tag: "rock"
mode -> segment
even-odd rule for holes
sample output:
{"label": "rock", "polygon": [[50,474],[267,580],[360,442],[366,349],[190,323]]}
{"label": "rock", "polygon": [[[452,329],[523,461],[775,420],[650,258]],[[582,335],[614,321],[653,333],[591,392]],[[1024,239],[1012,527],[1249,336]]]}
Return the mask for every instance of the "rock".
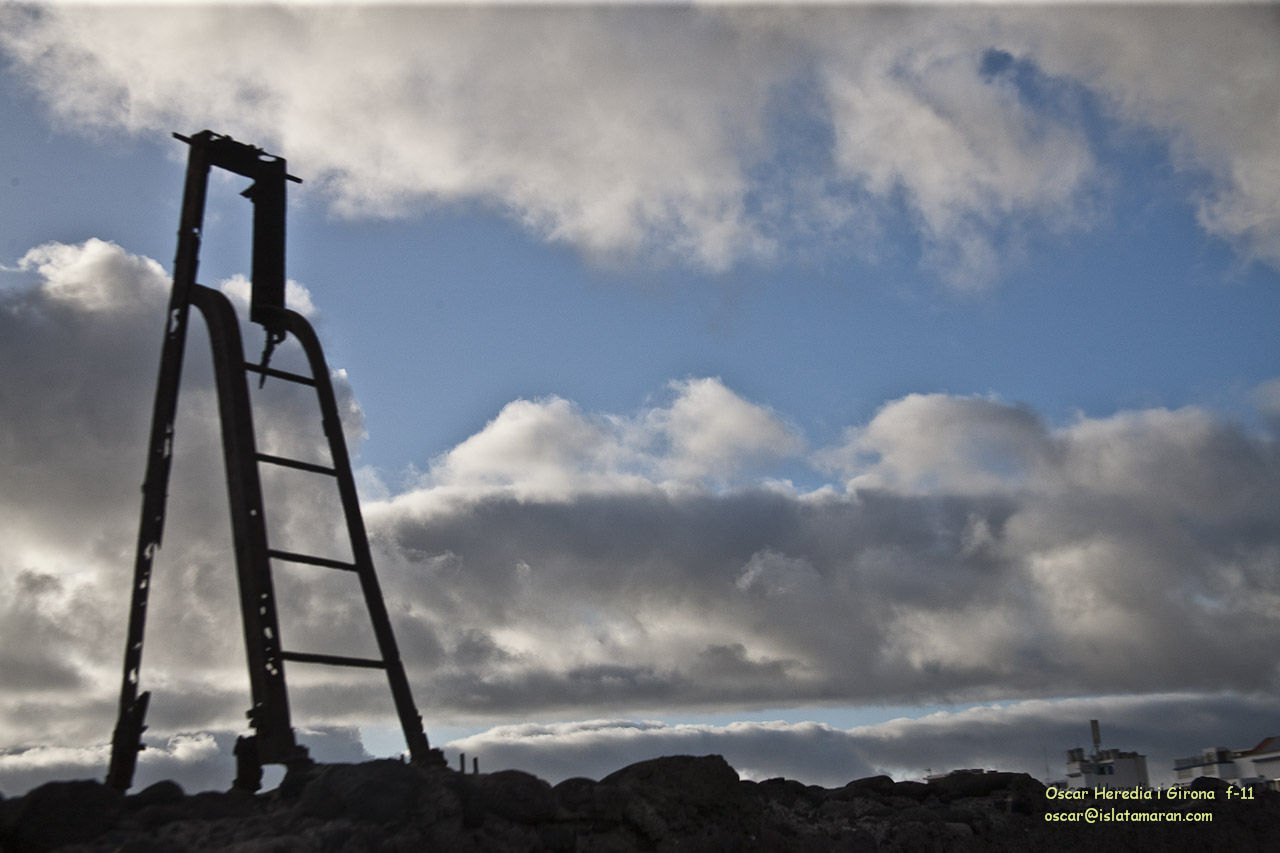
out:
{"label": "rock", "polygon": [[115,826],[124,811],[124,796],[94,780],[45,783],[21,797],[5,803],[9,826],[5,840],[5,848],[24,853],[42,853],[66,844],[91,841]]}
{"label": "rock", "polygon": [[542,846],[549,851],[573,851],[576,845],[576,835],[572,828],[561,824],[548,824],[539,828],[538,837]]}
{"label": "rock", "polygon": [[406,819],[412,813],[422,776],[418,770],[397,760],[385,759],[355,765],[341,764],[325,766],[307,784],[298,800],[298,809],[305,814],[326,819],[348,817],[355,820],[385,823]]}
{"label": "rock", "polygon": [[[1231,787],[1231,784],[1220,778],[1201,776],[1194,779],[1189,786],[1190,790],[1195,791],[1209,791],[1222,792]],[[1226,796],[1223,794],[1217,798],[1220,799]]]}
{"label": "rock", "polygon": [[860,778],[850,782],[840,789],[841,799],[851,799],[855,797],[886,796],[893,793],[895,783],[893,779],[884,775]]}
{"label": "rock", "polygon": [[114,853],[184,853],[181,848],[172,844],[146,838],[136,838],[125,842]]}
{"label": "rock", "polygon": [[636,796],[628,790],[617,785],[600,783],[581,777],[574,777],[557,784],[553,790],[559,805],[570,816],[591,820],[597,824],[616,824],[623,821],[627,805]]}
{"label": "rock", "polygon": [[720,755],[696,756],[683,755],[658,758],[633,764],[605,777],[602,782],[631,790],[651,800],[662,802],[677,801],[696,810],[714,810],[727,807],[738,808],[746,801],[740,786],[738,774]]}
{"label": "rock", "polygon": [[877,853],[879,847],[874,836],[865,830],[853,828],[842,828],[833,849],[845,853]]}
{"label": "rock", "polygon": [[253,811],[254,798],[238,794],[205,791],[191,796],[184,801],[183,807],[188,817],[207,820],[214,820],[245,817]]}
{"label": "rock", "polygon": [[170,780],[163,780],[149,786],[138,793],[127,797],[126,802],[130,808],[141,809],[149,806],[162,805],[169,805],[181,802],[185,797],[185,792],[179,784]]}
{"label": "rock", "polygon": [[668,823],[647,800],[637,798],[628,802],[624,812],[624,818],[630,826],[651,842],[656,843],[666,838],[669,834],[670,827]]}
{"label": "rock", "polygon": [[775,800],[803,801],[810,803],[816,803],[823,799],[826,792],[804,784],[795,780],[790,780],[782,778],[771,778],[757,784],[751,791],[757,796]]}
{"label": "rock", "polygon": [[[783,779],[744,783],[720,756],[677,756],[633,764],[597,782],[579,776],[552,787],[528,773],[511,770],[468,776],[443,768],[423,768],[390,761],[316,767],[295,776],[299,793],[293,800],[277,791],[257,795],[206,793],[183,797],[178,787],[165,783],[126,799],[94,782],[52,783],[19,798],[0,799],[0,849],[7,853],[54,850],[66,853],[403,853],[434,850],[468,853],[523,851],[623,853],[639,849],[712,853],[785,849],[789,853],[891,853],[898,851],[1127,850],[1280,849],[1280,793],[1259,791],[1255,799],[1188,803],[1183,810],[1212,811],[1214,823],[1201,826],[1122,823],[1104,827],[1044,822],[1044,786],[1022,774],[970,774],[972,778],[923,784],[873,777],[830,791]],[[1199,790],[1218,790],[1217,780],[1204,780]],[[1072,810],[1051,800],[1053,811]]]}
{"label": "rock", "polygon": [[0,843],[10,835],[21,813],[23,803],[20,798],[16,799],[7,799],[0,793]]}
{"label": "rock", "polygon": [[[415,822],[423,828],[464,816],[463,803],[458,793],[456,782],[464,777],[445,768],[441,767],[425,771],[422,776],[422,783],[418,793],[415,811]],[[479,812],[478,802],[472,809]]]}
{"label": "rock", "polygon": [[1024,773],[994,772],[970,772],[966,771],[953,773],[943,778],[930,780],[926,786],[944,802],[967,797],[982,797],[996,791],[1013,790],[1020,780],[1028,780],[1038,785],[1042,795],[1044,786]]}
{"label": "rock", "polygon": [[553,787],[553,791],[560,806],[571,812],[585,813],[590,807],[593,801],[593,793],[597,783],[593,780],[583,777],[572,777],[562,781]]}
{"label": "rock", "polygon": [[223,849],[223,853],[311,853],[312,849],[303,839],[296,837],[281,837],[279,838],[251,839],[234,844]]}
{"label": "rock", "polygon": [[628,824],[651,843],[661,849],[678,846],[682,850],[724,851],[746,849],[749,839],[757,833],[761,824],[759,810],[750,807],[752,802],[741,785],[736,771],[720,755],[684,756],[665,757],[636,763],[605,777],[600,786],[616,786],[634,795],[634,799],[626,804],[624,815]]}
{"label": "rock", "polygon": [[939,814],[927,808],[917,806],[902,810],[895,815],[893,820],[900,823],[920,823],[941,824],[945,822]]}
{"label": "rock", "polygon": [[152,829],[190,817],[188,811],[175,804],[160,804],[139,809],[133,819],[136,824],[147,829]]}
{"label": "rock", "polygon": [[548,783],[528,773],[517,770],[505,770],[479,776],[478,791],[486,810],[514,822],[530,824],[553,820],[557,814],[556,796]]}
{"label": "rock", "polygon": [[922,801],[929,795],[930,791],[927,784],[910,780],[894,782],[890,795],[897,797],[902,797],[913,800]]}
{"label": "rock", "polygon": [[938,810],[939,816],[945,821],[949,823],[963,823],[967,825],[973,822],[975,817],[974,813],[966,809],[953,807],[946,807]]}

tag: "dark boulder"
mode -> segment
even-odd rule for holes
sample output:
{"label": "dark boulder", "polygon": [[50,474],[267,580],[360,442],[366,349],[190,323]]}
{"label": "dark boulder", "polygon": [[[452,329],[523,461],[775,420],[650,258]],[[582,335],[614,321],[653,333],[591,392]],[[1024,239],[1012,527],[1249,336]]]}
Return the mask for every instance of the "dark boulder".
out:
{"label": "dark boulder", "polygon": [[656,803],[677,802],[698,811],[712,811],[728,808],[740,808],[746,800],[740,785],[737,772],[719,755],[695,756],[684,755],[663,757],[635,763],[613,773],[601,780],[602,784],[618,786],[632,791]]}
{"label": "dark boulder", "polygon": [[22,797],[5,802],[6,826],[3,849],[17,853],[42,853],[66,844],[91,841],[114,827],[124,811],[124,795],[93,780],[78,780],[63,782],[50,782],[35,788]]}
{"label": "dark boulder", "polygon": [[928,808],[916,806],[898,811],[893,817],[894,823],[916,823],[941,824],[945,822],[944,818],[938,813]]}
{"label": "dark boulder", "polygon": [[737,772],[720,755],[684,756],[665,757],[636,763],[607,776],[601,782],[601,787],[614,786],[633,795],[624,810],[625,821],[648,843],[660,849],[678,846],[683,850],[725,851],[747,849],[749,840],[758,833],[760,826],[758,809],[751,808],[752,800],[740,784]]}
{"label": "dark boulder", "polygon": [[1003,795],[1009,808],[1023,814],[1043,813],[1046,803],[1045,786],[1039,781],[1025,773],[999,772],[954,772],[944,778],[930,780],[927,787],[943,804],[966,798],[984,798]]}
{"label": "dark boulder", "polygon": [[559,805],[569,817],[588,820],[601,826],[618,824],[624,820],[628,806],[636,795],[627,789],[618,785],[599,783],[583,777],[572,777],[556,785],[553,790]]}
{"label": "dark boulder", "polygon": [[851,781],[841,788],[831,793],[831,797],[837,799],[871,798],[892,795],[895,783],[891,777],[884,775],[879,775]]}
{"label": "dark boulder", "polygon": [[923,801],[930,793],[929,786],[925,783],[909,780],[894,782],[890,793],[892,796],[905,798],[918,801]]}
{"label": "dark boulder", "polygon": [[159,805],[171,805],[182,802],[185,797],[185,792],[179,784],[170,780],[163,780],[149,786],[136,794],[131,795],[126,798],[126,803],[129,808],[138,809]]}
{"label": "dark boulder", "polygon": [[226,793],[210,791],[204,791],[187,798],[182,802],[182,807],[187,816],[193,819],[213,820],[248,817],[254,810],[254,799],[238,792]]}
{"label": "dark boulder", "polygon": [[791,803],[804,802],[815,804],[821,801],[828,794],[823,789],[807,785],[798,781],[778,777],[765,780],[756,784],[747,790],[758,797],[773,800]]}
{"label": "dark boulder", "polygon": [[[1205,791],[1224,792],[1229,788],[1233,786],[1221,778],[1201,776],[1194,779],[1189,786],[1190,790],[1195,791]],[[1225,792],[1216,797],[1216,799],[1221,799],[1225,798]]]}
{"label": "dark boulder", "polygon": [[557,814],[556,796],[549,784],[533,775],[519,770],[505,770],[478,777],[477,789],[486,810],[513,822],[530,824],[553,820]]}
{"label": "dark boulder", "polygon": [[589,810],[593,801],[593,792],[598,783],[591,779],[584,777],[572,777],[562,781],[553,787],[553,792],[559,805],[570,812],[579,813],[584,813]]}
{"label": "dark boulder", "polygon": [[298,809],[305,814],[330,820],[342,817],[377,823],[388,823],[405,819],[412,813],[422,779],[418,770],[393,758],[358,764],[338,764],[325,766],[309,781],[298,800]]}

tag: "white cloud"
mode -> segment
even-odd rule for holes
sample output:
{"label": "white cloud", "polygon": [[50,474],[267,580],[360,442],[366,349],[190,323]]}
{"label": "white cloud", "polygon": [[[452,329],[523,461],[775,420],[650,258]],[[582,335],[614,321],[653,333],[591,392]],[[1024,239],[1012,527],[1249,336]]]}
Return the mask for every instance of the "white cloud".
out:
{"label": "white cloud", "polygon": [[671,449],[663,467],[677,479],[726,476],[751,461],[788,456],[798,452],[803,447],[794,429],[783,422],[769,409],[745,400],[724,386],[718,378],[703,378],[671,383],[677,397],[669,407],[653,409],[647,416],[645,427],[661,436]]}
{"label": "white cloud", "polygon": [[584,416],[568,401],[559,397],[536,401],[519,400],[508,404],[483,430],[467,439],[432,465],[428,480],[451,486],[521,486],[549,494],[563,493],[591,474],[607,475],[634,460],[634,453],[609,422]]}
{"label": "white cloud", "polygon": [[[282,152],[339,213],[362,216],[396,216],[447,202],[477,202],[504,212],[540,236],[607,260],[654,254],[719,271],[815,240],[874,247],[881,218],[902,209],[919,227],[925,264],[954,287],[982,288],[1002,273],[1028,232],[1088,227],[1109,177],[1086,128],[1082,91],[1095,92],[1120,127],[1148,129],[1168,142],[1177,167],[1205,176],[1196,189],[1201,224],[1249,256],[1280,263],[1280,178],[1277,174],[1276,16],[1269,7],[1053,10],[1033,9],[496,9],[204,6],[175,8],[66,7],[7,10],[3,47],[62,123],[84,129],[152,133],[209,125]],[[1002,68],[987,64],[992,49],[1008,60]]]}
{"label": "white cloud", "polygon": [[[309,289],[304,285],[289,278],[286,282],[285,306],[310,319],[314,317],[316,311]],[[242,312],[247,311],[251,299],[252,283],[244,274],[237,274],[219,284],[219,289],[233,301]]]}
{"label": "white cloud", "polygon": [[138,308],[146,306],[168,290],[168,276],[156,261],[124,252],[116,244],[91,237],[81,245],[49,243],[33,248],[23,255],[18,264],[20,270],[38,273],[41,290],[51,301],[89,312]]}
{"label": "white cloud", "polygon": [[510,402],[480,431],[434,461],[422,480],[424,486],[439,488],[442,494],[482,494],[497,491],[527,497],[557,499],[585,492],[651,491],[701,487],[705,483],[741,481],[743,472],[797,454],[803,445],[795,430],[770,409],[741,398],[715,377],[670,382],[671,400],[633,416],[583,414],[572,402],[557,397]]}
{"label": "white cloud", "polygon": [[846,476],[848,488],[890,488],[907,491],[978,493],[1015,488],[1046,461],[1053,448],[1047,429],[1034,413],[990,399],[976,397],[958,398],[942,394],[912,394],[885,405],[865,427],[848,430],[844,445],[819,451],[815,458],[820,465]]}
{"label": "white cloud", "polygon": [[994,235],[999,226],[1027,216],[1060,228],[1083,216],[1082,193],[1091,187],[1096,166],[1075,114],[1051,116],[1043,107],[1030,106],[1013,81],[979,73],[984,51],[999,44],[1005,36],[998,17],[987,15],[939,15],[936,10],[913,14],[894,9],[892,25],[868,15],[862,25],[825,14],[815,17],[813,37],[821,44],[821,66],[835,134],[834,160],[841,173],[883,199],[902,191],[908,208],[920,220],[930,264],[951,284],[963,288],[981,287],[996,278],[1002,265]]}
{"label": "white cloud", "polygon": [[1198,221],[1211,233],[1230,241],[1247,257],[1255,257],[1274,265],[1280,263],[1280,169],[1276,165],[1277,142],[1280,137],[1280,93],[1269,83],[1280,74],[1280,56],[1274,48],[1280,33],[1280,16],[1267,4],[1245,4],[1229,9],[1201,6],[1154,10],[1129,7],[1090,10],[1067,16],[1051,33],[1038,32],[1039,22],[1026,12],[1020,27],[1036,60],[1050,73],[1070,76],[1102,94],[1118,117],[1166,134],[1176,165],[1189,171],[1207,173],[1209,179],[1198,198]]}

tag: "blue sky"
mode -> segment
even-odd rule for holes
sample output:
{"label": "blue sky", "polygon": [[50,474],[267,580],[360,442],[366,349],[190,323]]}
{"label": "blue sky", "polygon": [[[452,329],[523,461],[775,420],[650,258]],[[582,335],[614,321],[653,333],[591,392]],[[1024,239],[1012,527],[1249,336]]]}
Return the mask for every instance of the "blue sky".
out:
{"label": "blue sky", "polygon": [[[998,764],[1039,774],[1090,716],[1108,718],[1157,764],[1224,738],[1239,749],[1276,732],[1254,730],[1278,683],[1274,662],[1227,653],[1242,632],[1256,649],[1274,641],[1280,623],[1259,608],[1279,595],[1275,514],[1280,362],[1280,176],[1276,176],[1275,7],[1049,10],[671,10],[361,9],[330,6],[263,9],[8,7],[0,83],[0,295],[6,315],[5,470],[30,497],[9,505],[0,581],[42,599],[24,632],[68,648],[63,682],[35,677],[49,646],[9,643],[5,671],[23,674],[0,723],[0,788],[102,760],[129,548],[164,289],[176,228],[185,150],[168,132],[223,131],[287,157],[304,184],[291,190],[288,272],[304,288],[345,398],[380,568],[416,661],[413,678],[433,739],[553,774],[545,744],[615,762],[712,741],[742,771],[831,782],[865,772]],[[156,711],[156,737],[185,737],[203,749],[158,748],[151,768],[215,784],[225,732],[237,724],[237,652],[213,614],[230,589],[210,567],[225,550],[207,404],[208,375],[190,367],[177,470],[197,486],[175,485],[171,604],[203,613],[189,643],[157,655],[154,677],[206,698],[207,712]],[[382,710],[350,698],[351,684],[303,681],[307,725],[340,749],[392,750]],[[248,272],[249,213],[235,178],[214,181],[200,280],[218,286]],[[1208,731],[1143,729],[1152,707],[1217,708]],[[295,614],[301,636],[358,621],[342,599]],[[966,725],[1005,734],[974,753],[927,756]],[[795,764],[769,764],[770,719],[801,727],[785,732]],[[843,739],[843,766],[821,758],[823,738]],[[20,722],[34,701],[61,725]],[[282,529],[319,523],[298,507]],[[96,595],[93,619],[65,620]],[[534,720],[545,730],[490,729]],[[1213,675],[1188,675],[1189,656]],[[74,713],[72,693],[95,697]]]}

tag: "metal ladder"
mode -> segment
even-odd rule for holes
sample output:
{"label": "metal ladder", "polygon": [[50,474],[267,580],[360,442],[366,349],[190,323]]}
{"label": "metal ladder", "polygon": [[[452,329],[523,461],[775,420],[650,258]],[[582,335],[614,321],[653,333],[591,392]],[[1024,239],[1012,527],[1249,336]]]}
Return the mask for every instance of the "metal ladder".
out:
{"label": "metal ladder", "polygon": [[[412,762],[443,765],[443,755],[430,747],[413,699],[374,568],[334,393],[318,338],[307,319],[284,307],[285,182],[289,180],[285,160],[207,130],[189,137],[173,134],[190,146],[181,224],[151,430],[118,720],[113,736],[107,784],[123,792],[132,785],[150,693],[138,693],[148,594],[153,562],[162,539],[179,386],[189,310],[194,305],[207,321],[214,365],[240,601],[252,697],[248,718],[254,734],[237,739],[235,788],[252,792],[260,788],[263,764],[304,766],[310,762],[306,748],[298,743],[291,725],[284,662],[381,669],[385,671]],[[271,570],[271,560],[357,574],[379,651],[378,658],[360,658],[282,649]],[[251,320],[265,327],[268,342],[259,363],[246,362],[235,309],[224,294],[195,283],[208,177],[214,166],[255,180],[243,194],[254,203]],[[259,466],[266,464],[335,478],[353,556],[350,562],[271,548],[268,540]],[[247,373],[315,388],[332,467],[257,451]],[[271,368],[271,351],[291,335],[301,344],[311,376]]]}

